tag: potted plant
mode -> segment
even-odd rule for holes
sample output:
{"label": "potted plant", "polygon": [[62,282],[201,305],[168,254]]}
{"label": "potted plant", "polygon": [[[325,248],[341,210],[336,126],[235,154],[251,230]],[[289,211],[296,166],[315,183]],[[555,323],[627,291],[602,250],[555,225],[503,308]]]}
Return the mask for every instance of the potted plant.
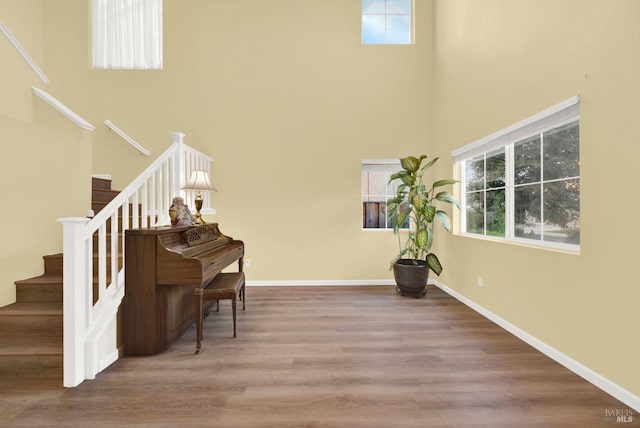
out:
{"label": "potted plant", "polygon": [[[424,173],[438,161],[437,157],[422,165],[428,156],[422,155],[418,158],[411,156],[400,159],[402,170],[391,175],[389,183],[397,180],[401,181],[394,196],[386,202],[389,218],[394,219],[393,228],[394,234],[398,235],[399,253],[391,262],[397,287],[396,291],[403,295],[418,297],[424,296],[426,292],[426,286],[430,270],[439,276],[443,268],[436,254],[430,251],[433,241],[434,230],[433,226],[436,218],[447,231],[451,232],[451,223],[448,214],[436,207],[435,202],[448,203],[460,208],[459,202],[448,191],[437,191],[438,188],[456,183],[455,179],[435,180],[429,189],[423,182]],[[403,247],[401,241],[400,232],[407,221],[409,225],[408,237]]]}

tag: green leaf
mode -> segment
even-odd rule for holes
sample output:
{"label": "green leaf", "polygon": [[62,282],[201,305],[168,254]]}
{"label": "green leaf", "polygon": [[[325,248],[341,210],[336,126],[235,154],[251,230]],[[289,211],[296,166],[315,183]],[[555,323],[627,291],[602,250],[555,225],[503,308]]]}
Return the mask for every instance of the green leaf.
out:
{"label": "green leaf", "polygon": [[451,224],[450,219],[448,215],[445,211],[439,210],[438,209],[435,214],[440,221],[444,228],[449,232],[451,232]]}
{"label": "green leaf", "polygon": [[428,223],[432,223],[434,221],[434,217],[436,213],[436,209],[435,206],[431,205],[426,208],[425,213],[426,220]]}
{"label": "green leaf", "polygon": [[436,194],[435,199],[439,200],[440,201],[447,202],[452,204],[458,208],[460,208],[460,205],[457,199],[452,196],[449,192],[445,191]]}
{"label": "green leaf", "polygon": [[400,159],[401,165],[404,170],[413,173],[415,173],[418,169],[422,161],[422,160],[427,157],[425,155],[421,155],[419,159],[413,156],[411,156]]}
{"label": "green leaf", "polygon": [[441,264],[438,259],[436,255],[432,253],[429,253],[426,258],[427,263],[429,267],[435,274],[439,276],[443,269]]}
{"label": "green leaf", "polygon": [[416,246],[421,249],[426,247],[429,240],[429,233],[427,229],[419,229],[416,234]]}
{"label": "green leaf", "polygon": [[420,194],[414,194],[411,201],[412,205],[419,211],[421,210],[423,199]]}
{"label": "green leaf", "polygon": [[409,175],[406,171],[400,171],[391,175],[388,183],[390,183],[395,180],[402,180],[402,177]]}
{"label": "green leaf", "polygon": [[[424,172],[435,164],[439,159],[440,158],[436,157],[422,167],[420,172],[422,176],[423,173],[424,175]],[[425,157],[426,159],[426,156]]]}
{"label": "green leaf", "polygon": [[405,185],[409,186],[413,186],[415,183],[415,177],[409,174],[407,174],[402,177],[402,181]]}
{"label": "green leaf", "polygon": [[433,186],[434,188],[443,186],[447,185],[451,185],[460,182],[457,180],[449,179],[445,179],[443,180],[439,180],[434,182]]}
{"label": "green leaf", "polygon": [[405,210],[400,212],[399,213],[396,221],[396,225],[398,229],[403,225],[407,218],[410,213],[410,210]]}
{"label": "green leaf", "polygon": [[431,248],[433,240],[434,233],[432,228],[429,228],[429,239],[425,248],[427,251]]}

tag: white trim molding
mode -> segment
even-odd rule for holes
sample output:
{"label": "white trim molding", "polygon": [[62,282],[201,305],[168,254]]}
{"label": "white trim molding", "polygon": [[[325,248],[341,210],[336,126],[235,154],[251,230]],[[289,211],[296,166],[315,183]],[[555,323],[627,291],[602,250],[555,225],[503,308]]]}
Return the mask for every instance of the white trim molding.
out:
{"label": "white trim molding", "polygon": [[281,280],[247,281],[246,285],[250,287],[253,286],[301,286],[305,287],[307,286],[311,287],[318,286],[366,286],[389,285],[395,285],[394,279],[375,279],[373,280]]}
{"label": "white trim molding", "polygon": [[10,42],[21,55],[30,66],[33,70],[44,83],[48,84],[50,81],[41,69],[13,35],[0,19],[0,31],[3,32]]}
{"label": "white trim molding", "polygon": [[640,412],[640,397],[636,395],[568,356],[500,317],[478,304],[436,280],[430,280],[429,283],[434,285],[441,289],[454,298],[511,333],[558,363],[630,407],[636,411]]}
{"label": "white trim molding", "polygon": [[77,125],[86,130],[93,131],[95,130],[95,127],[54,97],[45,91],[38,88],[32,87],[33,93],[35,94],[47,103]]}
{"label": "white trim molding", "polygon": [[131,137],[114,124],[109,120],[105,120],[104,123],[108,128],[114,132],[144,155],[148,156],[152,153],[150,151],[142,146],[138,143]]}

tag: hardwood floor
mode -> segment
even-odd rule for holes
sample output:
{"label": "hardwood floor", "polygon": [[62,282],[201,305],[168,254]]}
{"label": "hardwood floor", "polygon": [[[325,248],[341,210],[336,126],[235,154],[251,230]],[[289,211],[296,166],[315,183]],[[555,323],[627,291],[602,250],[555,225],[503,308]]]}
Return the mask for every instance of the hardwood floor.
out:
{"label": "hardwood floor", "polygon": [[[220,311],[205,319],[202,352],[194,356],[195,326],[191,328],[164,353],[149,357],[123,357],[92,381],[86,381],[74,389],[26,380],[12,386],[4,378],[0,387],[0,427],[115,427],[150,426],[173,427],[552,427],[616,427],[616,416],[609,416],[611,409],[630,412],[629,408],[431,285],[426,298],[416,299],[397,296],[391,287],[360,287],[247,287],[246,312],[238,311],[238,337],[234,339],[229,301],[221,301]],[[640,415],[633,411],[633,421],[622,426],[640,426]]]}

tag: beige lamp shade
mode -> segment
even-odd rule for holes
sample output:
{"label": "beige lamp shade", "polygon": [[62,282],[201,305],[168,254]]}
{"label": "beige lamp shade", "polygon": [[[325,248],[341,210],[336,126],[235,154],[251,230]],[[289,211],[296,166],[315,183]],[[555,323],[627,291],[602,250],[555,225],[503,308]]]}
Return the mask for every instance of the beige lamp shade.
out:
{"label": "beige lamp shade", "polygon": [[207,171],[201,170],[193,170],[189,180],[182,189],[185,190],[190,190],[213,191],[217,191],[216,187],[213,187],[210,181]]}

